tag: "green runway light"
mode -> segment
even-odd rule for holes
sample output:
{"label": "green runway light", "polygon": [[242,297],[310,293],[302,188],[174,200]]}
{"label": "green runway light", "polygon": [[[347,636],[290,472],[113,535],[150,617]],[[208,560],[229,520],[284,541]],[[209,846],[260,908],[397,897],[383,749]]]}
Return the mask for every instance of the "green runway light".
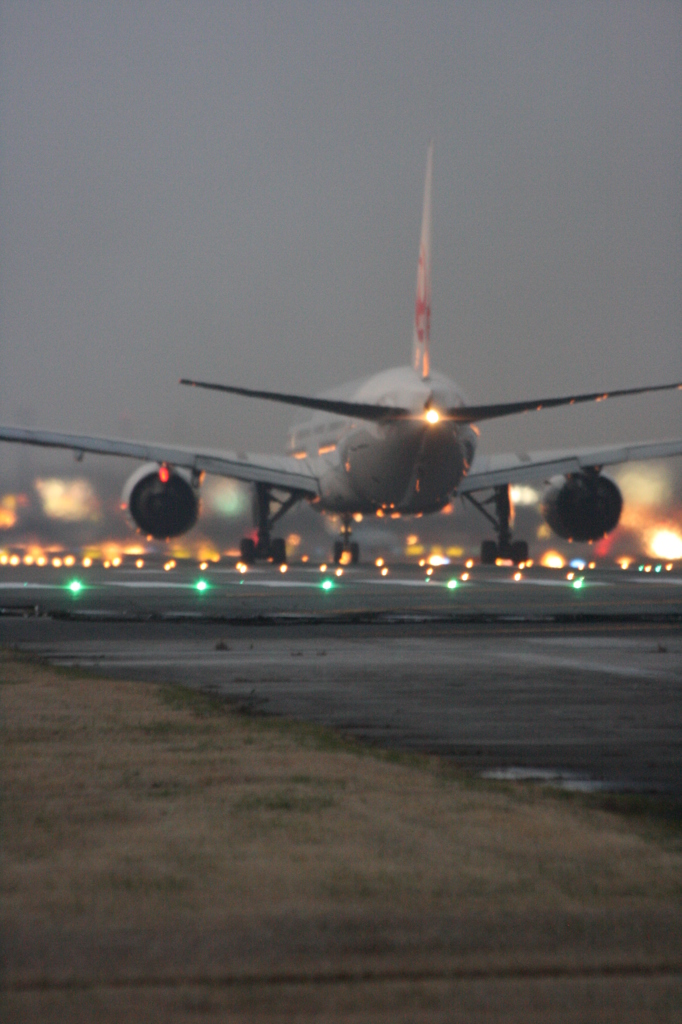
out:
{"label": "green runway light", "polygon": [[208,584],[205,580],[201,579],[195,583],[195,587],[197,591],[203,592],[208,589]]}
{"label": "green runway light", "polygon": [[447,586],[448,589],[452,590],[456,589],[458,585],[457,580],[453,579],[452,579],[448,581]]}
{"label": "green runway light", "polygon": [[328,579],[326,579],[321,583],[322,588],[326,591],[328,591],[332,589],[333,585],[332,581]]}
{"label": "green runway light", "polygon": [[581,589],[584,583],[584,579],[581,577],[575,579],[572,583],[573,588],[576,589]]}
{"label": "green runway light", "polygon": [[80,592],[83,588],[83,584],[78,580],[74,580],[68,584],[68,588],[72,593],[76,594]]}

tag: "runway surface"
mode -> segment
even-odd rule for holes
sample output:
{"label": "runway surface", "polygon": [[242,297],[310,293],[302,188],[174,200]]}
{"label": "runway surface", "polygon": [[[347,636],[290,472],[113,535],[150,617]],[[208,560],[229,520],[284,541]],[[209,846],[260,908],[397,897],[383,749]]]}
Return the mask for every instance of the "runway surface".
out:
{"label": "runway surface", "polygon": [[0,641],[62,665],[79,666],[104,675],[143,680],[173,681],[219,693],[249,711],[289,716],[332,726],[354,737],[391,747],[440,753],[470,770],[502,778],[535,778],[570,788],[609,788],[682,794],[682,684],[681,579],[678,573],[610,570],[581,572],[568,581],[565,572],[532,569],[515,582],[513,568],[473,569],[439,568],[429,579],[415,567],[395,567],[383,578],[375,567],[345,571],[341,577],[307,568],[292,568],[284,575],[271,565],[242,574],[226,567],[201,572],[196,568],[43,569],[20,567],[0,569]]}

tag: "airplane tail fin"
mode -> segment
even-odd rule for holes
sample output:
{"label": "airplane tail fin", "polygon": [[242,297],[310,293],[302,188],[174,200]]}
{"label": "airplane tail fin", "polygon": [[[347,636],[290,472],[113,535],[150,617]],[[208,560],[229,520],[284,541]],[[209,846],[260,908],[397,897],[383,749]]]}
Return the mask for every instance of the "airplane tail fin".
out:
{"label": "airplane tail fin", "polygon": [[430,371],[429,346],[431,309],[431,192],[433,149],[433,141],[428,146],[421,232],[417,275],[415,309],[413,363],[415,370],[420,373],[423,379],[428,379]]}

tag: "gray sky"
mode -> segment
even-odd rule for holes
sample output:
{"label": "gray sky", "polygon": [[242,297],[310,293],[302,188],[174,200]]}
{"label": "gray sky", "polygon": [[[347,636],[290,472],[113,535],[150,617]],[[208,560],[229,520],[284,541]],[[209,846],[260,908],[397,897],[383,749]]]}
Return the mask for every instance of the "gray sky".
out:
{"label": "gray sky", "polygon": [[[107,3],[16,0],[0,6],[0,231],[0,421],[252,450],[280,450],[290,409],[177,388],[181,374],[241,385],[309,393],[409,360],[425,149],[435,139],[432,365],[457,380],[473,402],[507,400],[682,379],[682,5],[676,2],[436,3]],[[675,393],[517,418],[484,426],[482,448],[549,447],[677,435],[682,427],[682,399]]]}

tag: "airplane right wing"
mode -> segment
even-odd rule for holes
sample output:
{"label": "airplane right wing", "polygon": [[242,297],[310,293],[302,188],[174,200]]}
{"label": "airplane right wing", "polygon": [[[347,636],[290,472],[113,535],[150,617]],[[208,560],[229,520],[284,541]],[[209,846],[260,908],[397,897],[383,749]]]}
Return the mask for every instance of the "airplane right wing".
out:
{"label": "airplane right wing", "polygon": [[224,451],[217,451],[133,441],[119,438],[106,438],[6,426],[0,426],[0,441],[69,449],[77,453],[87,452],[128,457],[144,461],[157,462],[188,469],[198,474],[203,472],[253,483],[262,483],[310,496],[319,496],[318,478],[307,460],[298,460],[290,456],[262,455]]}
{"label": "airplane right wing", "polygon": [[507,484],[546,481],[553,476],[572,474],[589,469],[598,469],[610,465],[682,455],[682,438],[667,440],[569,450],[546,451],[492,455],[476,455],[470,470],[457,487],[456,492],[458,496]]}

